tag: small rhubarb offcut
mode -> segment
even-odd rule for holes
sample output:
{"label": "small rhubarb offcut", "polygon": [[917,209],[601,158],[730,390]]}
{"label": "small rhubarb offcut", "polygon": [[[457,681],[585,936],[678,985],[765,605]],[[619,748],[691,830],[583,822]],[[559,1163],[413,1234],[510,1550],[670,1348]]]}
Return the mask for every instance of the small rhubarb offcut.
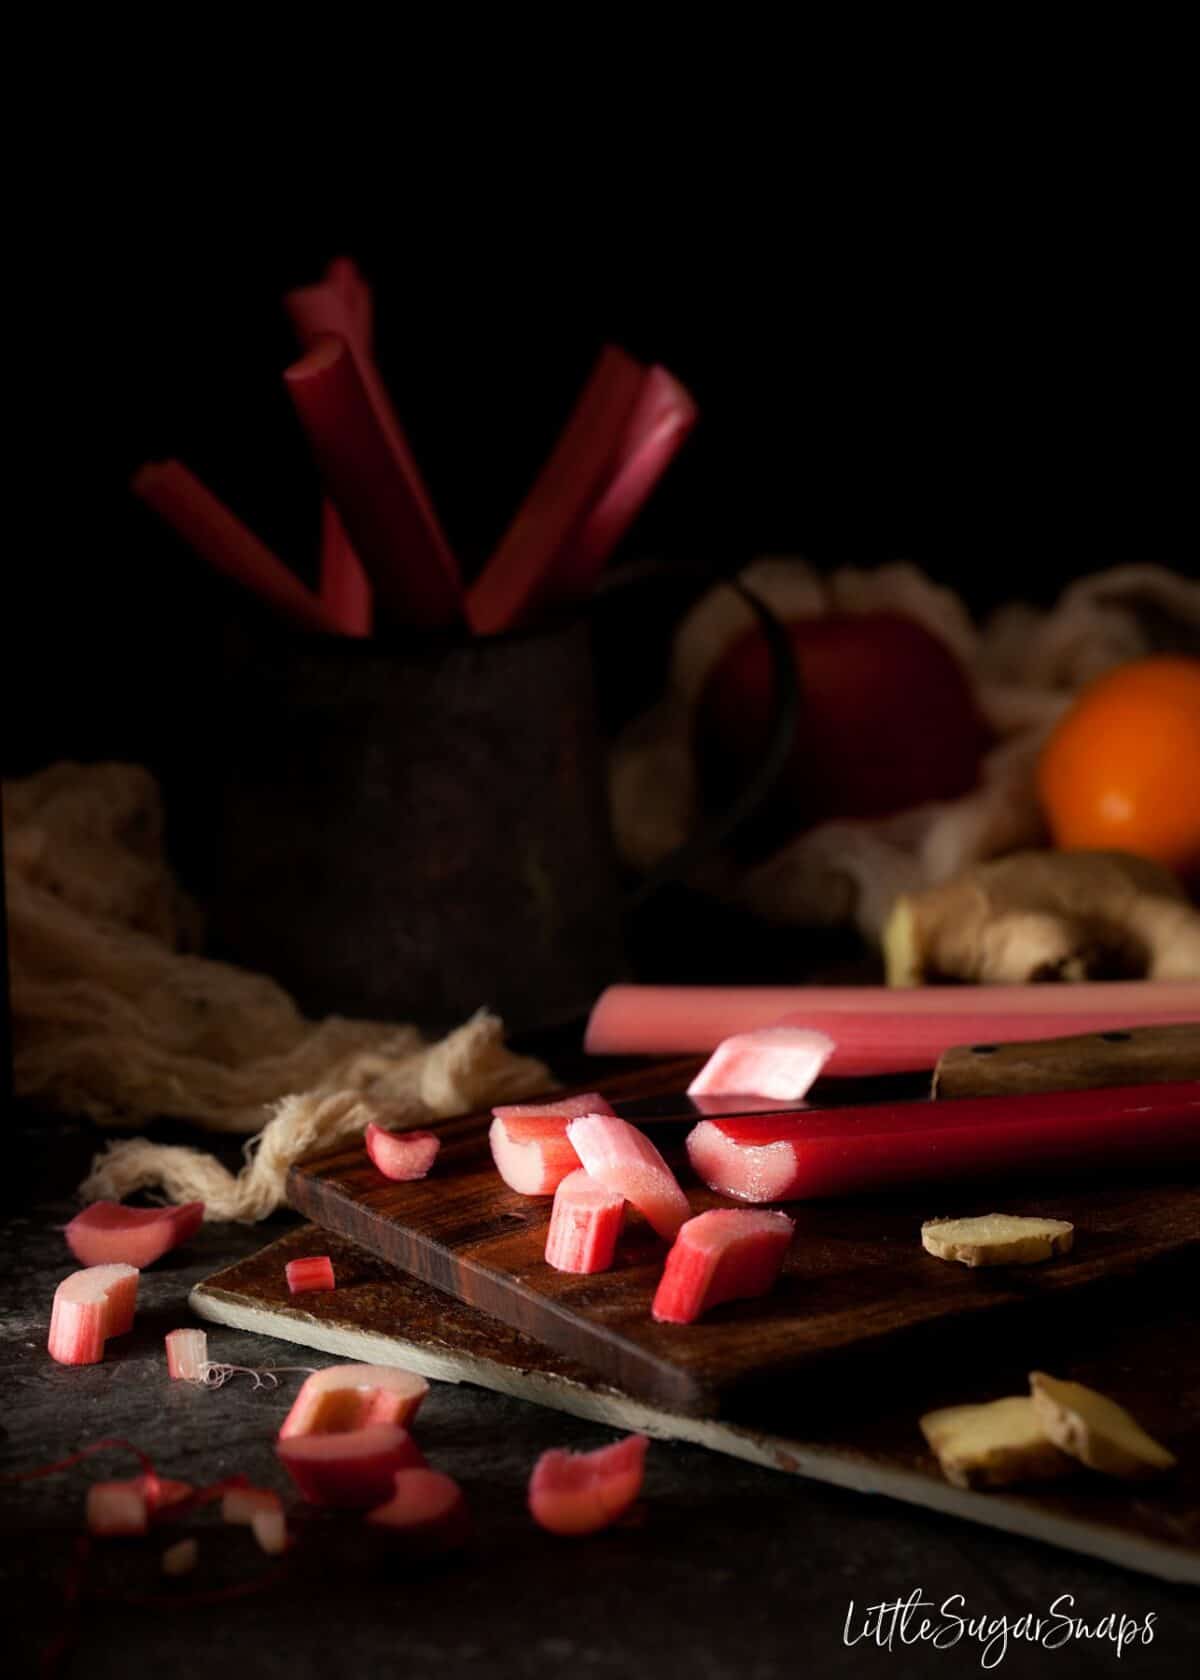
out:
{"label": "small rhubarb offcut", "polygon": [[543,1528],[558,1535],[575,1535],[595,1532],[611,1525],[632,1506],[641,1491],[648,1438],[633,1434],[623,1440],[594,1452],[578,1454],[558,1449],[546,1451],[537,1462],[529,1484],[528,1501],[534,1520]]}
{"label": "small rhubarb offcut", "polygon": [[149,1508],[144,1492],[136,1480],[96,1482],[87,1490],[85,1518],[88,1532],[96,1537],[109,1538],[145,1535],[149,1525]]}
{"label": "small rhubarb offcut", "polygon": [[283,1511],[280,1496],[271,1490],[247,1486],[226,1488],[222,1494],[221,1513],[222,1519],[226,1524],[250,1526],[258,1515]]}
{"label": "small rhubarb offcut", "polygon": [[365,1520],[373,1533],[415,1555],[435,1556],[459,1548],[470,1536],[469,1512],[461,1489],[451,1477],[427,1468],[400,1470],[395,1476],[392,1497],[384,1504],[369,1512]]}
{"label": "small rhubarb offcut", "polygon": [[310,1375],[303,1384],[279,1433],[280,1441],[299,1435],[342,1433],[382,1424],[409,1425],[429,1391],[429,1384],[423,1377],[396,1367],[351,1363],[331,1366]]}
{"label": "small rhubarb offcut", "polygon": [[690,1214],[687,1198],[659,1151],[643,1133],[617,1116],[591,1113],[570,1121],[567,1135],[586,1171],[607,1188],[632,1204],[664,1239],[671,1241]]}
{"label": "small rhubarb offcut", "polygon": [[208,1363],[207,1334],[204,1330],[183,1328],[172,1331],[164,1337],[168,1374],[171,1379],[194,1383],[202,1383]]}
{"label": "small rhubarb offcut", "polygon": [[721,1302],[764,1295],[775,1283],[794,1232],[794,1222],[783,1213],[740,1209],[710,1210],[688,1221],[681,1229],[670,1252],[652,1306],[653,1317],[661,1323],[690,1324]]}
{"label": "small rhubarb offcut", "polygon": [[139,1273],[135,1267],[123,1263],[97,1266],[73,1273],[59,1284],[54,1297],[47,1349],[57,1362],[69,1365],[97,1363],[103,1359],[105,1341],[111,1337],[127,1333],[132,1326],[135,1311]]}
{"label": "small rhubarb offcut", "polygon": [[585,1114],[612,1114],[611,1106],[596,1092],[535,1104],[505,1105],[494,1108],[489,1140],[494,1161],[504,1182],[519,1194],[532,1196],[553,1194],[562,1180],[582,1164],[566,1133],[569,1121]]}
{"label": "small rhubarb offcut", "polygon": [[171,1578],[181,1577],[189,1573],[194,1569],[198,1556],[198,1544],[195,1538],[186,1538],[165,1549],[161,1559],[161,1569],[163,1574]]}
{"label": "small rhubarb offcut", "polygon": [[391,1132],[370,1122],[365,1131],[365,1145],[368,1156],[379,1171],[388,1179],[397,1182],[407,1182],[423,1179],[429,1173],[440,1150],[440,1139],[431,1131]]}
{"label": "small rhubarb offcut", "polygon": [[250,1526],[255,1539],[262,1551],[269,1556],[279,1556],[287,1549],[288,1539],[285,1515],[280,1507],[273,1509],[261,1509],[255,1512],[251,1519]]}
{"label": "small rhubarb offcut", "polygon": [[771,1026],[725,1038],[687,1089],[690,1096],[744,1094],[787,1102],[803,1100],[836,1046],[827,1034],[790,1026]]}
{"label": "small rhubarb offcut", "polygon": [[363,1508],[379,1505],[389,1497],[397,1470],[424,1466],[424,1459],[408,1431],[395,1424],[382,1424],[344,1432],[294,1435],[276,1440],[276,1452],[304,1500],[324,1506]]}
{"label": "small rhubarb offcut", "polygon": [[562,1179],[556,1190],[544,1257],[553,1268],[565,1272],[586,1274],[604,1271],[611,1265],[624,1219],[624,1199],[593,1178],[582,1168]]}
{"label": "small rhubarb offcut", "polygon": [[294,1294],[306,1292],[335,1290],[336,1285],[332,1261],[327,1255],[293,1260],[286,1264],[285,1273],[290,1293]]}
{"label": "small rhubarb offcut", "polygon": [[122,1263],[144,1269],[169,1251],[190,1240],[202,1223],[205,1203],[197,1201],[178,1206],[154,1208],[130,1208],[109,1200],[91,1204],[65,1227],[66,1240],[74,1256],[86,1266]]}

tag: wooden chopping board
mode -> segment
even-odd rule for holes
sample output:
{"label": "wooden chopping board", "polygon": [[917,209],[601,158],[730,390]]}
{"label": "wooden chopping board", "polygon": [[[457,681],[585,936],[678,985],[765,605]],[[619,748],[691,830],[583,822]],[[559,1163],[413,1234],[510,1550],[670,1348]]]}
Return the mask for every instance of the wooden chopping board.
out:
{"label": "wooden chopping board", "polygon": [[[656,1325],[648,1310],[663,1264],[664,1246],[649,1228],[631,1216],[612,1271],[583,1277],[555,1272],[542,1258],[551,1200],[523,1198],[508,1190],[494,1169],[487,1142],[487,1112],[441,1123],[442,1151],[429,1179],[412,1184],[390,1184],[377,1172],[360,1144],[291,1170],[288,1200],[308,1218],[411,1274],[590,1368],[598,1377],[675,1415],[759,1417],[770,1413],[783,1372],[813,1373],[886,1348],[895,1368],[930,1349],[955,1347],[969,1326],[1014,1341],[1037,1316],[1068,1313],[1083,1290],[1152,1265],[1200,1255],[1200,1193],[1195,1185],[1156,1181],[1050,1182],[1001,1191],[993,1186],[789,1206],[798,1227],[782,1278],[767,1298],[726,1304],[692,1326]],[[1078,1230],[1073,1253],[1043,1266],[972,1270],[927,1256],[919,1242],[919,1225],[932,1216],[985,1213],[997,1209],[1072,1219]],[[601,1087],[614,1100],[683,1089],[699,1063],[691,1060],[638,1071]],[[681,1127],[666,1154],[680,1172],[694,1211],[728,1204],[698,1184],[686,1169]]]}
{"label": "wooden chopping board", "polygon": [[[436,1380],[470,1382],[615,1427],[695,1444],[771,1469],[909,1503],[1166,1579],[1200,1584],[1200,1345],[1189,1286],[1181,1279],[1175,1304],[1159,1289],[1147,1294],[1138,1280],[1087,1297],[1097,1310],[1073,1313],[1070,1323],[1002,1350],[985,1337],[974,1347],[959,1343],[945,1359],[898,1369],[886,1356],[881,1370],[860,1369],[849,1382],[832,1370],[780,1395],[792,1421],[772,1429],[670,1413],[598,1380],[586,1368],[434,1290],[324,1230],[306,1224],[195,1288],[191,1306],[205,1319],[324,1350],[338,1357],[404,1366]],[[921,1412],[942,1404],[987,1399],[1023,1389],[1030,1364],[1092,1384],[1123,1399],[1180,1456],[1179,1470],[1167,1479],[1135,1489],[1086,1473],[1035,1489],[973,1493],[945,1483],[916,1426]],[[338,1288],[291,1297],[283,1273],[288,1260],[325,1253],[333,1259]]]}

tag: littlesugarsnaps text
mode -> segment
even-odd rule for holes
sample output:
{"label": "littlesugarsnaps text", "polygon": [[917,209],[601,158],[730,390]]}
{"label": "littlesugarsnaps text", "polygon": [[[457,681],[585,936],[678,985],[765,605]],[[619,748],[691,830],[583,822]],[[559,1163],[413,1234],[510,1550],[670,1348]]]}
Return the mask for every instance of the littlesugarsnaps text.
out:
{"label": "littlesugarsnaps text", "polygon": [[1073,1594],[1062,1594],[1041,1614],[1030,1612],[1016,1616],[972,1612],[962,1594],[951,1594],[938,1605],[917,1587],[905,1598],[861,1606],[851,1599],[843,1625],[844,1645],[873,1644],[884,1651],[923,1643],[941,1651],[976,1645],[983,1669],[995,1669],[1004,1659],[1013,1643],[1034,1644],[1050,1652],[1081,1642],[1109,1643],[1120,1658],[1133,1646],[1152,1644],[1156,1617],[1152,1612],[1140,1618],[1113,1610],[1092,1618],[1077,1614]]}

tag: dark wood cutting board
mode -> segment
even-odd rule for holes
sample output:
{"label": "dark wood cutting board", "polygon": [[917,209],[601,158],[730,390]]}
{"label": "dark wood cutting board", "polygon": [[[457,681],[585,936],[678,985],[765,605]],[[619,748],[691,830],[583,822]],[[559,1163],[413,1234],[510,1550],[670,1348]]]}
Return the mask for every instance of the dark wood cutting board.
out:
{"label": "dark wood cutting board", "polygon": [[[468,1382],[621,1429],[688,1443],[786,1473],[928,1509],[1172,1580],[1200,1584],[1200,1340],[1186,1278],[1173,1289],[1145,1289],[1141,1279],[1078,1297],[1068,1325],[1045,1326],[999,1346],[985,1335],[972,1348],[957,1337],[949,1358],[897,1368],[885,1355],[880,1369],[856,1371],[848,1384],[837,1370],[818,1371],[780,1393],[779,1419],[771,1428],[672,1413],[629,1395],[567,1358],[435,1290],[324,1230],[306,1224],[195,1287],[190,1304],[204,1320],[285,1339],[345,1359],[399,1365],[437,1381]],[[1030,1364],[1092,1385],[1121,1399],[1180,1459],[1173,1475],[1134,1488],[1085,1472],[1040,1487],[970,1492],[946,1483],[920,1435],[917,1420],[925,1409],[1024,1391]],[[336,1290],[290,1296],[284,1272],[290,1259],[330,1254],[338,1281]],[[214,1356],[238,1358],[238,1350],[217,1345]]]}
{"label": "dark wood cutting board", "polygon": [[[1069,1307],[1081,1290],[1156,1264],[1194,1260],[1200,1253],[1200,1191],[1194,1183],[1040,1181],[1018,1187],[976,1186],[842,1202],[791,1204],[797,1232],[782,1277],[769,1297],[724,1305],[691,1327],[655,1324],[649,1312],[666,1248],[646,1225],[631,1215],[612,1271],[584,1277],[555,1272],[542,1258],[551,1200],[519,1197],[498,1179],[487,1145],[487,1112],[440,1123],[443,1148],[430,1178],[406,1185],[385,1181],[358,1145],[291,1170],[288,1200],[307,1217],[420,1279],[582,1363],[619,1388],[678,1414],[753,1417],[770,1408],[781,1372],[818,1369],[890,1346],[899,1362],[984,1327],[990,1337]],[[1078,1231],[1073,1253],[1041,1266],[974,1270],[937,1260],[922,1250],[918,1228],[929,1217],[999,1210],[1072,1219]],[[602,1087],[614,1100],[682,1089],[699,1063],[687,1061],[635,1072]],[[694,1212],[725,1204],[689,1175],[678,1130],[668,1157],[679,1170]]]}

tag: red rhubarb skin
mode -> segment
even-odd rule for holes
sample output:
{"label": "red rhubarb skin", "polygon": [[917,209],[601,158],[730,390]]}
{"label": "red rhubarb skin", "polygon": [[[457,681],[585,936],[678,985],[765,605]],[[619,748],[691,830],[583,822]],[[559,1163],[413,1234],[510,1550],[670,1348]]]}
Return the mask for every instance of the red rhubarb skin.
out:
{"label": "red rhubarb skin", "polygon": [[794,1233],[794,1223],[783,1214],[751,1212],[747,1209],[711,1210],[684,1224],[670,1253],[652,1305],[652,1316],[659,1322],[689,1324],[713,1307],[732,1300],[759,1297],[774,1287]]}
{"label": "red rhubarb skin", "polygon": [[366,1514],[365,1521],[371,1533],[393,1547],[415,1556],[438,1556],[460,1548],[471,1536],[470,1516],[462,1489],[449,1476],[428,1468],[400,1470],[395,1476],[391,1500]]}
{"label": "red rhubarb skin", "polygon": [[612,1525],[633,1505],[641,1492],[648,1439],[642,1435],[633,1435],[593,1453],[577,1454],[553,1448],[538,1459],[531,1477],[528,1493],[529,1508],[537,1524],[550,1532],[565,1536],[593,1533]]}
{"label": "red rhubarb skin", "polygon": [[1187,1165],[1200,1161],[1200,1088],[1194,1080],[1148,1086],[819,1110],[798,1117],[761,1116],[699,1122],[686,1141],[692,1166],[711,1189],[747,1202],[815,1199],[1051,1168],[1080,1172],[1123,1166]]}
{"label": "red rhubarb skin", "polygon": [[545,1249],[545,1259],[554,1269],[575,1274],[589,1274],[605,1271],[611,1266],[624,1220],[625,1204],[623,1198],[610,1192],[581,1169],[563,1179],[556,1191]]}
{"label": "red rhubarb skin", "polygon": [[145,1269],[166,1253],[190,1240],[199,1229],[203,1219],[205,1205],[201,1200],[164,1208],[131,1208],[109,1201],[100,1201],[89,1206],[67,1225],[64,1233],[72,1254],[86,1266],[122,1263]]}
{"label": "red rhubarb skin", "polygon": [[294,1294],[317,1291],[331,1291],[337,1286],[331,1260],[325,1256],[291,1260],[285,1267],[285,1273],[290,1293]]}
{"label": "red rhubarb skin", "polygon": [[396,1471],[425,1466],[424,1458],[408,1431],[396,1425],[386,1424],[348,1432],[298,1435],[276,1441],[276,1453],[304,1499],[318,1505],[348,1508],[366,1508],[381,1505],[391,1493]]}
{"label": "red rhubarb skin", "polygon": [[416,1131],[404,1133],[392,1133],[370,1122],[365,1131],[365,1150],[375,1166],[385,1177],[394,1182],[411,1182],[426,1178],[440,1150],[440,1139],[431,1131]]}

